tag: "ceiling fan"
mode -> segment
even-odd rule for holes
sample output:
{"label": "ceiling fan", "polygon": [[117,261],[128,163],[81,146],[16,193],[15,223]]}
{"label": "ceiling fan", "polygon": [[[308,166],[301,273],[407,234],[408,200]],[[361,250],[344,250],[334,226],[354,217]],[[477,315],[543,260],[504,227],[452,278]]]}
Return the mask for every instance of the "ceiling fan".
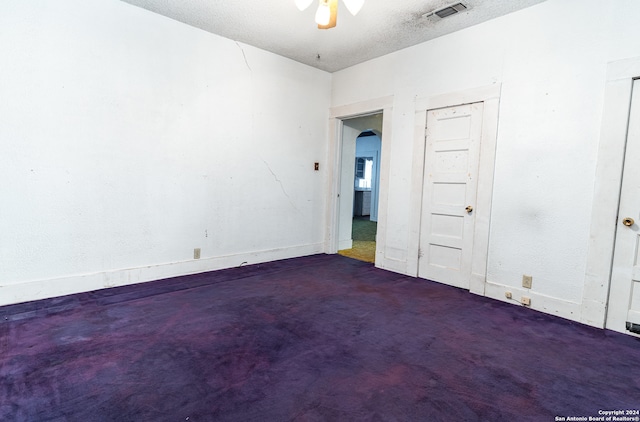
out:
{"label": "ceiling fan", "polygon": [[[337,22],[337,18],[338,0],[319,0],[319,5],[315,15],[315,19],[319,29],[329,29],[335,27]],[[343,0],[345,5],[352,15],[356,15],[361,10],[365,0]],[[299,10],[303,11],[309,7],[314,0],[295,0],[295,3]]]}

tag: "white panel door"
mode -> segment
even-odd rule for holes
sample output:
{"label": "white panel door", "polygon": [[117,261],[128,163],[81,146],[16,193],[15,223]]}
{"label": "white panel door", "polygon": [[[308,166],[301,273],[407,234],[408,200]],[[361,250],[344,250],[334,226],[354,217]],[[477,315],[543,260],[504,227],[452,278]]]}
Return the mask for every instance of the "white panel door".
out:
{"label": "white panel door", "polygon": [[623,333],[629,324],[635,324],[640,331],[640,165],[640,100],[640,81],[634,81],[627,139],[627,143],[617,226],[615,247],[606,327]]}
{"label": "white panel door", "polygon": [[424,278],[467,289],[470,283],[473,248],[474,220],[474,209],[476,200],[480,145],[482,126],[483,102],[427,111],[426,141],[421,220],[418,276]]}

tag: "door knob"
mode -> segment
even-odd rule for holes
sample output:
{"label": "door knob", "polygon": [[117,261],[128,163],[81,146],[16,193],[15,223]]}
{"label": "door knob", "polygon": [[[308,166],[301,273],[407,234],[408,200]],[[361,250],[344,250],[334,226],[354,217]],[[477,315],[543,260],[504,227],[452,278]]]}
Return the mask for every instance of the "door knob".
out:
{"label": "door knob", "polygon": [[635,222],[633,218],[627,217],[622,220],[623,225],[628,226],[632,226]]}
{"label": "door knob", "polygon": [[470,206],[468,206],[464,209],[468,212],[466,213],[471,213],[473,211],[473,207],[469,205]]}

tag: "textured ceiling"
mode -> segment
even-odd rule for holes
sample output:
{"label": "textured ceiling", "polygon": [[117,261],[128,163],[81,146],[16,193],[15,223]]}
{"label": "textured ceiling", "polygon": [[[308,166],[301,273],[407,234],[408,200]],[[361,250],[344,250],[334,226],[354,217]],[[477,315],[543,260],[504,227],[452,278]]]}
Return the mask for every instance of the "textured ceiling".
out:
{"label": "textured ceiling", "polygon": [[333,72],[482,22],[545,1],[541,0],[462,0],[468,10],[441,20],[422,16],[427,13],[453,3],[449,0],[367,0],[357,17],[352,16],[341,1],[338,8],[337,27],[327,30],[318,30],[314,20],[316,3],[303,12],[299,11],[292,0],[122,0],[132,4],[215,34],[269,51],[326,71]]}

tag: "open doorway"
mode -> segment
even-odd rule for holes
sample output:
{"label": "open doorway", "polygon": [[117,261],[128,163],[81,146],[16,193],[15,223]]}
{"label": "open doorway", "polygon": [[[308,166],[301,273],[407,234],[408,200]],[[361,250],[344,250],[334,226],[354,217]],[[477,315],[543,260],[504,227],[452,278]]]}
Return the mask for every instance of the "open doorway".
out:
{"label": "open doorway", "polygon": [[402,272],[407,270],[402,267],[406,264],[393,256],[388,256],[387,235],[386,231],[388,212],[390,153],[392,133],[393,95],[331,108],[329,122],[329,156],[328,171],[330,176],[327,180],[330,199],[327,203],[327,222],[325,236],[325,252],[331,254],[352,247],[353,204],[355,191],[354,184],[355,149],[356,140],[363,131],[375,129],[380,137],[382,149],[378,157],[380,171],[379,178],[375,256],[375,267]]}
{"label": "open doorway", "polygon": [[382,131],[382,113],[377,113],[372,115],[343,120],[343,135],[341,172],[340,229],[339,254],[352,258],[371,263],[375,263],[380,177],[380,164]]}

